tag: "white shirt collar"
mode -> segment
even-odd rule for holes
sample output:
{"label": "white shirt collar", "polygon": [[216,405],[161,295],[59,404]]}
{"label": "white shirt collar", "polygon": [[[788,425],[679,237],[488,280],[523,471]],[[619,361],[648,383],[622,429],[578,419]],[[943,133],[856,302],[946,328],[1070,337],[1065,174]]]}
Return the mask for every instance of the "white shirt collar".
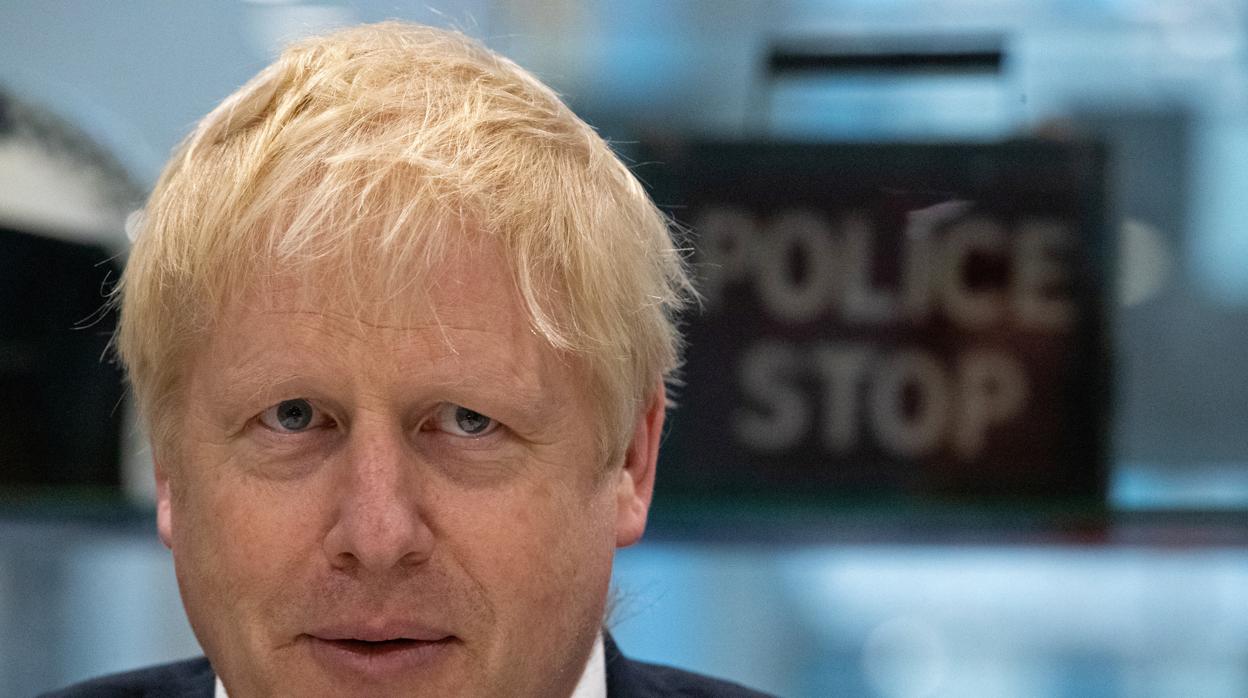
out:
{"label": "white shirt collar", "polygon": [[605,651],[603,635],[600,633],[597,637],[589,659],[579,681],[570,698],[606,698],[607,694]]}
{"label": "white shirt collar", "polygon": [[[600,633],[595,642],[588,661],[579,681],[570,698],[606,698],[607,692],[605,666],[605,650],[603,637]],[[215,689],[214,698],[229,698],[221,679],[218,676],[215,680]]]}

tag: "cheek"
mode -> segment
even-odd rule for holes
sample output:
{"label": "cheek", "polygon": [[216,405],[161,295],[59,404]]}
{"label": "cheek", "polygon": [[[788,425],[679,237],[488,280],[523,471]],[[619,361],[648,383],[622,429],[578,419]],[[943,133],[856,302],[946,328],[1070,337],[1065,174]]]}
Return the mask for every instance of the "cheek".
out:
{"label": "cheek", "polygon": [[263,614],[264,601],[293,581],[299,567],[298,560],[307,560],[311,545],[314,516],[312,496],[280,492],[269,486],[234,482],[228,475],[216,478],[202,478],[188,486],[174,501],[174,554],[179,576],[191,593],[213,599],[214,611],[241,616],[240,623]]}
{"label": "cheek", "polygon": [[517,493],[459,504],[456,509],[470,513],[471,522],[461,519],[456,526],[448,526],[455,557],[462,561],[470,575],[494,595],[501,605],[517,613],[528,615],[544,615],[564,610],[573,594],[591,600],[602,593],[609,582],[611,561],[614,547],[613,513],[608,506],[609,498],[601,492],[588,493],[545,481]]}

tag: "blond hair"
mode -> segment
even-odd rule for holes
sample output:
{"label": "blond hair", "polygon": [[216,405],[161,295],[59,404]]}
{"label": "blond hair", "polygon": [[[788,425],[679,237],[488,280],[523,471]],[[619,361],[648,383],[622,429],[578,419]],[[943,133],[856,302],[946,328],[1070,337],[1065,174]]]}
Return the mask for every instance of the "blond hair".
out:
{"label": "blond hair", "polygon": [[502,246],[533,328],[554,348],[578,358],[602,395],[602,445],[610,460],[619,457],[640,411],[678,367],[680,341],[673,315],[693,293],[666,219],[608,145],[529,72],[459,33],[390,21],[347,29],[297,43],[204,118],[176,151],[149,198],[118,294],[122,313],[116,344],[156,447],[171,444],[183,372],[235,294],[276,268],[324,272],[362,299],[374,294],[411,292],[411,279],[435,266],[456,236],[471,228]]}

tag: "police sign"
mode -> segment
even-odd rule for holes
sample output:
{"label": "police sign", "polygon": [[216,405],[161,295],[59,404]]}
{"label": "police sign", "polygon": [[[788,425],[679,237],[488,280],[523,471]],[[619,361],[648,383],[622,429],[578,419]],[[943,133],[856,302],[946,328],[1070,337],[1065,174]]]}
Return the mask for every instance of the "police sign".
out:
{"label": "police sign", "polygon": [[1104,487],[1108,371],[1105,292],[1110,269],[1104,222],[1102,153],[1095,147],[1045,143],[994,145],[842,145],[698,144],[659,153],[666,178],[654,183],[656,198],[693,231],[693,263],[705,301],[701,314],[689,320],[686,381],[664,450],[662,484],[672,494],[788,493],[846,495],[868,492],[939,498],[949,496],[1100,497]]}

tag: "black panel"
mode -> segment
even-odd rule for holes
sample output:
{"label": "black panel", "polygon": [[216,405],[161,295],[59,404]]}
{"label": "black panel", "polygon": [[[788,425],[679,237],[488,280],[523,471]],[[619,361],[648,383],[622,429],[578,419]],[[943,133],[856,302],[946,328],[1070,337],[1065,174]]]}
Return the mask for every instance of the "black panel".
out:
{"label": "black panel", "polygon": [[122,386],[120,373],[105,353],[115,325],[115,313],[101,311],[105,304],[104,289],[118,278],[117,268],[103,248],[60,241],[0,227],[0,483],[40,485],[118,485]]}
{"label": "black panel", "polygon": [[708,302],[702,313],[688,319],[689,352],[679,409],[673,413],[660,467],[660,495],[700,499],[766,497],[858,500],[864,495],[914,500],[1017,499],[1097,502],[1105,495],[1109,377],[1105,304],[1111,257],[1105,232],[1102,151],[1094,146],[1024,142],[996,145],[844,145],[693,143],[646,155],[661,164],[662,175],[649,174],[657,201],[694,230],[695,270]]}

